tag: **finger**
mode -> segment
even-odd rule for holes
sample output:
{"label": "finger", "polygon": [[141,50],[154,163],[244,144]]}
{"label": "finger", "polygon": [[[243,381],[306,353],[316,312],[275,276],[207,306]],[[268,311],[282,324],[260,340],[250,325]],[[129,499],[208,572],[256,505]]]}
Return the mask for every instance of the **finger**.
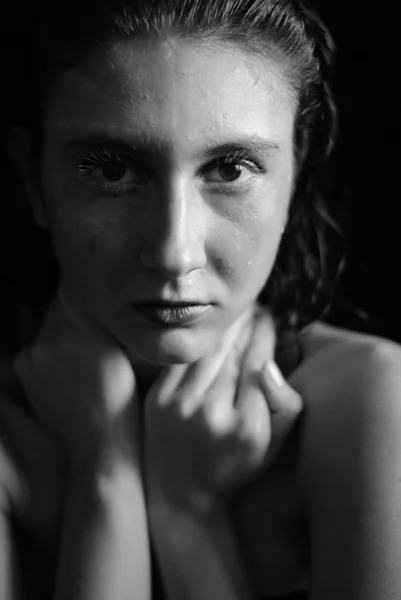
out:
{"label": "finger", "polygon": [[247,310],[233,323],[217,346],[210,352],[199,360],[189,365],[173,365],[163,370],[149,392],[147,400],[148,405],[155,402],[159,405],[165,405],[172,402],[182,404],[181,409],[183,415],[188,416],[195,412],[204,399],[210,388],[216,381],[220,374],[228,355],[234,351],[239,355],[244,331],[249,325],[251,318],[251,311]]}
{"label": "finger", "polygon": [[266,348],[268,339],[274,346],[274,328],[272,318],[266,313],[262,319],[257,315],[255,325],[253,313],[247,312],[231,334],[230,342],[232,347],[214,383],[208,390],[210,419],[216,423],[227,424],[232,428],[234,423],[241,431],[240,435],[244,439],[252,440],[258,448],[262,441],[268,443],[269,431],[269,416],[264,395],[260,388],[258,377],[260,368],[266,361]]}
{"label": "finger", "polygon": [[268,361],[260,373],[260,384],[271,413],[271,446],[269,450],[269,458],[273,458],[281,448],[284,442],[301,413],[303,408],[303,402],[301,397],[284,379],[276,363],[272,361]]}
{"label": "finger", "polygon": [[246,445],[256,463],[261,463],[270,445],[272,433],[271,432],[271,420],[269,408],[266,400],[264,392],[261,388],[259,378],[254,374],[253,380],[249,379],[247,387],[240,404],[236,405],[237,417],[237,430],[242,442]]}
{"label": "finger", "polygon": [[239,317],[228,329],[223,338],[223,344],[230,350],[236,347],[240,348],[244,346],[244,343],[248,342],[252,330],[254,318],[254,308],[252,307],[243,312]]}
{"label": "finger", "polygon": [[244,365],[251,365],[253,370],[259,371],[267,361],[273,358],[275,350],[276,338],[275,325],[272,315],[262,308],[255,316],[253,331],[247,350],[245,357]]}
{"label": "finger", "polygon": [[187,368],[187,365],[183,364],[179,364],[177,365],[172,365],[161,370],[160,374],[158,376],[148,392],[145,403],[145,408],[149,410],[154,406],[165,406],[173,401],[176,396],[176,392]]}
{"label": "finger", "polygon": [[208,353],[198,361],[189,365],[182,382],[182,390],[190,393],[195,392],[197,396],[203,396],[214,382],[218,376],[227,358],[228,350],[227,346],[220,342],[214,351]]}
{"label": "finger", "polygon": [[227,359],[225,348],[219,347],[218,351],[210,354],[206,357],[195,363],[188,365],[182,365],[170,367],[154,393],[160,394],[159,404],[174,403],[183,417],[190,417],[205,402],[216,382],[219,378],[223,377],[227,370],[224,366]]}
{"label": "finger", "polygon": [[[247,396],[249,387],[255,387],[255,380],[259,378],[259,373],[268,360],[273,359],[276,337],[273,319],[270,314],[265,311],[261,310],[256,316],[251,336],[242,362],[241,373],[236,400],[236,405],[240,408]],[[256,386],[259,389],[259,381]]]}
{"label": "finger", "polygon": [[190,396],[193,400],[191,409],[195,410],[196,406],[215,384],[217,379],[221,380],[222,370],[229,356],[231,356],[225,368],[229,368],[234,357],[234,362],[239,362],[250,334],[252,316],[251,311],[246,310],[231,326],[221,340],[214,349],[199,360],[191,364],[183,371],[181,380],[177,379],[179,383],[178,397],[183,397]]}
{"label": "finger", "polygon": [[155,403],[160,406],[165,406],[172,403],[186,403],[185,410],[188,415],[196,409],[200,399],[204,394],[211,381],[215,378],[222,366],[225,358],[223,349],[220,345],[217,350],[201,360],[191,364],[185,364],[171,365],[163,369],[152,386],[148,394],[146,401],[148,405]]}
{"label": "finger", "polygon": [[[229,327],[216,349],[214,353],[209,353],[199,361],[193,365],[193,373],[191,367],[187,373],[196,379],[201,393],[206,393],[214,383],[229,356],[238,362],[242,356],[250,335],[253,320],[252,311],[248,309]],[[226,367],[230,368],[231,362],[229,362]]]}
{"label": "finger", "polygon": [[239,373],[238,359],[232,352],[226,359],[222,365],[218,374],[213,383],[208,390],[202,406],[209,429],[216,434],[225,435],[233,430],[236,425],[236,412],[234,408],[234,400],[238,383]]}

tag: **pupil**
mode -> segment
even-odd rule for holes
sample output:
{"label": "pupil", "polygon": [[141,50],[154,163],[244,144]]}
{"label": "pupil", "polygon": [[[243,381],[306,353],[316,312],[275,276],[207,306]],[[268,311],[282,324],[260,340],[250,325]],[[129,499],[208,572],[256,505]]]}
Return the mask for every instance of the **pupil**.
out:
{"label": "pupil", "polygon": [[220,167],[220,175],[225,179],[229,181],[235,181],[241,174],[241,165],[235,164],[226,164],[221,166]]}
{"label": "pupil", "polygon": [[126,172],[126,167],[120,164],[111,162],[104,165],[103,170],[103,174],[106,179],[110,181],[118,181],[123,178]]}

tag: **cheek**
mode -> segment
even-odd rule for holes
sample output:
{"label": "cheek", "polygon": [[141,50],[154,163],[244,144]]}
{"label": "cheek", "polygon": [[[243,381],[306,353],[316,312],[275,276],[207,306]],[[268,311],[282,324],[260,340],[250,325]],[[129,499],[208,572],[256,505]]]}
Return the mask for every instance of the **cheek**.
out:
{"label": "cheek", "polygon": [[218,246],[210,255],[210,260],[215,261],[214,268],[229,283],[229,287],[242,295],[253,296],[257,295],[266,282],[272,268],[276,255],[280,237],[277,232],[277,228],[271,220],[249,219],[232,229],[231,234],[220,235],[218,239]]}
{"label": "cheek", "polygon": [[281,226],[281,218],[273,206],[260,208],[248,205],[245,210],[232,221],[228,227],[217,229],[214,237],[216,241],[215,252],[216,267],[220,273],[230,280],[233,286],[251,285],[253,289],[264,284],[272,268],[280,240]]}
{"label": "cheek", "polygon": [[78,192],[74,185],[53,185],[47,192],[49,211],[50,231],[62,274],[70,280],[75,281],[79,280],[80,285],[85,281],[105,280],[111,277],[117,277],[127,260],[135,254],[135,247],[141,224],[136,210],[116,199],[105,198],[89,199]]}

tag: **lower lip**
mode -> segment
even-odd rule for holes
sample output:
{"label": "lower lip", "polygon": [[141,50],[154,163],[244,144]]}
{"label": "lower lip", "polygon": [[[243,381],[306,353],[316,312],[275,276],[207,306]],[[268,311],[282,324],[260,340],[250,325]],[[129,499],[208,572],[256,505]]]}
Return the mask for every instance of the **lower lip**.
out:
{"label": "lower lip", "polygon": [[145,318],[153,323],[169,327],[175,327],[181,325],[185,325],[196,321],[209,309],[211,305],[194,305],[170,307],[150,305],[133,305],[134,309]]}

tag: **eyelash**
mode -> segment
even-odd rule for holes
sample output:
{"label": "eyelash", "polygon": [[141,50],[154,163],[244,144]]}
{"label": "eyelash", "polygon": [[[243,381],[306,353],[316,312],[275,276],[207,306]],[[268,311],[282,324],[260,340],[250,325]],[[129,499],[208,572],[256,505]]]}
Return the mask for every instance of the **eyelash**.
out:
{"label": "eyelash", "polygon": [[[94,179],[97,168],[110,162],[120,162],[124,165],[134,162],[146,171],[146,167],[139,162],[129,157],[122,156],[116,152],[113,153],[104,148],[102,150],[93,152],[89,156],[76,166],[76,172],[87,179]],[[233,163],[248,169],[256,176],[261,176],[266,174],[267,170],[261,162],[246,149],[232,151],[224,157],[218,158],[201,169],[202,174],[212,171],[224,165]],[[213,186],[213,190],[226,195],[240,194],[250,190],[255,185],[255,176],[251,180],[238,185],[226,183],[211,182]],[[126,184],[100,184],[100,187],[107,193],[117,196],[126,193],[129,189],[138,184],[132,183]],[[89,182],[97,184],[97,182]]]}
{"label": "eyelash", "polygon": [[[267,170],[263,164],[246,149],[229,152],[225,157],[219,158],[209,164],[213,167],[210,170],[213,170],[223,165],[235,163],[236,164],[247,168],[256,176],[267,175]],[[250,181],[237,185],[221,183],[215,184],[214,189],[223,194],[240,194],[250,190],[254,186],[255,178],[253,177]],[[209,171],[209,167],[203,170]]]}

